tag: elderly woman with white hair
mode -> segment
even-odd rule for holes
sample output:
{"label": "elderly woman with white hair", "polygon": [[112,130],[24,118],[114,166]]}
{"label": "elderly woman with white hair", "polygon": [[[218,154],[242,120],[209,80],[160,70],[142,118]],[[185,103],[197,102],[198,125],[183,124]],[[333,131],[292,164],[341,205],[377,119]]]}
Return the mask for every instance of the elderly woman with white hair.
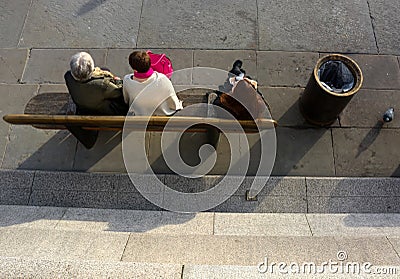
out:
{"label": "elderly woman with white hair", "polygon": [[122,87],[122,83],[120,79],[114,76],[111,72],[103,70],[94,66],[93,58],[87,52],[80,52],[74,55],[73,55],[70,61],[70,70],[65,73],[64,78],[70,94],[77,107],[77,114],[96,115],[126,115],[128,108],[123,99]]}

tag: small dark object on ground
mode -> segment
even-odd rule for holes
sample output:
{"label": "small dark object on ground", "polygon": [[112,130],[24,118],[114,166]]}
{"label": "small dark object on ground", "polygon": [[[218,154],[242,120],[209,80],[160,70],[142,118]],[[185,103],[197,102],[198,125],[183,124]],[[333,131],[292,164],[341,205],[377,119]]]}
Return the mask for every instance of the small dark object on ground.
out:
{"label": "small dark object on ground", "polygon": [[386,122],[391,122],[393,120],[394,116],[394,108],[392,107],[390,108],[384,113],[383,117],[383,121]]}

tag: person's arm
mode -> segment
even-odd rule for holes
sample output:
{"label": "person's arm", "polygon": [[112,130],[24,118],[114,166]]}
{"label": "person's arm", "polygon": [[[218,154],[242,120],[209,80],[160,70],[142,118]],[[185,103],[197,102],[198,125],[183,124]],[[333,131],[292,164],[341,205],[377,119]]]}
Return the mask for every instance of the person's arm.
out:
{"label": "person's arm", "polygon": [[112,83],[110,78],[104,78],[103,83],[103,90],[104,88],[103,95],[104,99],[113,99],[122,97],[122,87],[121,85],[117,85],[113,83]]}
{"label": "person's arm", "polygon": [[163,76],[163,79],[164,85],[168,91],[168,95],[169,95],[168,99],[166,101],[168,105],[169,108],[173,110],[178,110],[183,109],[182,101],[179,100],[177,96],[174,88],[171,81],[165,76]]}
{"label": "person's arm", "polygon": [[183,109],[182,103],[183,102],[179,100],[176,94],[172,95],[167,99],[167,101],[168,107],[173,110],[179,110]]}

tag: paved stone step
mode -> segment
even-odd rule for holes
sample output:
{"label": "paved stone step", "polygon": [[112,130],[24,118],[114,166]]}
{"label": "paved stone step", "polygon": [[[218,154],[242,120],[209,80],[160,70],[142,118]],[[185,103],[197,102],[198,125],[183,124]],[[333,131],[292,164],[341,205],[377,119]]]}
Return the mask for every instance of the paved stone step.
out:
{"label": "paved stone step", "polygon": [[[210,210],[214,212],[261,213],[400,213],[400,178],[346,178],[312,177],[270,177],[265,186],[258,196],[258,201],[245,201],[245,191],[249,189],[254,177],[247,177],[236,192],[222,204]],[[158,206],[151,203],[137,190],[130,180],[127,174],[90,173],[74,172],[52,172],[9,170],[1,170],[0,175],[0,204],[31,205],[65,207],[80,207],[141,210],[161,210]],[[158,175],[161,182],[175,190],[185,192],[200,192],[214,187],[224,176],[207,176],[197,179],[192,179],[171,175]],[[161,204],[169,202],[170,196],[164,195],[163,188],[148,181],[148,176],[142,175],[141,180],[148,194]]]}
{"label": "paved stone step", "polygon": [[[400,273],[400,214],[254,214],[214,213],[182,214],[160,211],[111,210],[80,208],[65,208],[1,205],[0,210],[0,278],[13,278],[15,274],[30,278],[52,278],[55,273],[63,277],[94,278],[120,277],[133,278],[174,278],[183,272],[183,278],[265,278],[266,274],[258,271],[256,266],[267,259],[269,264],[282,262],[299,264],[313,262],[318,266],[327,260],[338,261],[338,253],[350,262],[369,263],[374,267],[394,267]],[[308,274],[300,274],[299,278],[359,278],[357,277],[320,277]],[[282,278],[277,269],[271,278]],[[367,277],[361,278],[397,278],[395,277]]]}
{"label": "paved stone step", "polygon": [[156,235],[203,235],[268,236],[281,236],[285,237],[294,236],[358,236],[395,237],[400,236],[400,214],[329,214],[267,213],[216,213],[206,212],[194,214],[186,214],[163,211],[145,211],[106,209],[45,207],[29,206],[0,205],[0,229],[34,229],[79,232],[110,233],[138,233]]}
{"label": "paved stone step", "polygon": [[8,258],[25,258],[39,260],[66,261],[81,261],[128,262],[181,265],[246,266],[257,267],[260,263],[265,262],[270,264],[284,262],[288,264],[295,262],[300,264],[312,262],[318,265],[331,260],[337,262],[341,260],[363,264],[370,263],[374,266],[400,267],[400,258],[398,254],[400,237],[356,236],[327,236],[323,237],[309,236],[255,236],[213,235],[186,235],[154,234],[115,232],[96,232],[27,228],[2,228],[0,232],[0,256]]}
{"label": "paved stone step", "polygon": [[[171,279],[175,278],[184,279],[239,279],[284,278],[285,271],[280,272],[278,268],[270,269],[264,273],[263,267],[259,268],[256,266],[239,266],[193,265],[181,265],[125,262],[85,261],[84,260],[76,261],[52,260],[34,259],[26,258],[0,257],[0,274],[1,278],[65,278],[139,278],[143,279],[150,278],[166,278]],[[389,274],[385,275],[369,274],[362,273],[358,275],[357,269],[346,271],[341,274],[338,272],[332,272],[327,268],[321,273],[314,272],[313,267],[305,264],[304,268],[300,265],[297,273],[290,274],[290,278],[307,279],[319,278],[324,279],[330,278],[334,279],[357,278],[376,278],[380,279],[389,278],[398,278],[398,267],[372,267],[366,270],[373,272],[377,270],[384,271]]]}
{"label": "paved stone step", "polygon": [[182,265],[159,264],[124,262],[112,261],[114,262],[98,261],[89,261],[81,260],[73,261],[45,259],[24,258],[10,257],[0,257],[0,277],[3,278],[76,278],[152,278],[182,278]]}

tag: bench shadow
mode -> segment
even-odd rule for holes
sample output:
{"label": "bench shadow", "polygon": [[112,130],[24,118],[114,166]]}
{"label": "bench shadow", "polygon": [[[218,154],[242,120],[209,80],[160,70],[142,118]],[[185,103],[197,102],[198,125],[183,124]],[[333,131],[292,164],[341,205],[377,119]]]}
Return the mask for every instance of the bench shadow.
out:
{"label": "bench shadow", "polygon": [[400,177],[400,163],[398,166],[391,176],[394,177]]}
{"label": "bench shadow", "polygon": [[77,14],[78,16],[82,16],[86,14],[104,4],[107,0],[91,0],[81,6]]}
{"label": "bench shadow", "polygon": [[90,208],[66,208],[44,207],[27,207],[23,208],[11,205],[0,205],[0,213],[5,213],[0,215],[0,227],[10,227],[14,226],[21,227],[37,227],[42,229],[48,226],[59,229],[68,229],[81,230],[121,232],[142,233],[153,231],[166,231],[171,230],[171,226],[187,223],[195,218],[197,214],[182,214],[163,211],[140,211],[126,210],[98,209],[94,210]]}

